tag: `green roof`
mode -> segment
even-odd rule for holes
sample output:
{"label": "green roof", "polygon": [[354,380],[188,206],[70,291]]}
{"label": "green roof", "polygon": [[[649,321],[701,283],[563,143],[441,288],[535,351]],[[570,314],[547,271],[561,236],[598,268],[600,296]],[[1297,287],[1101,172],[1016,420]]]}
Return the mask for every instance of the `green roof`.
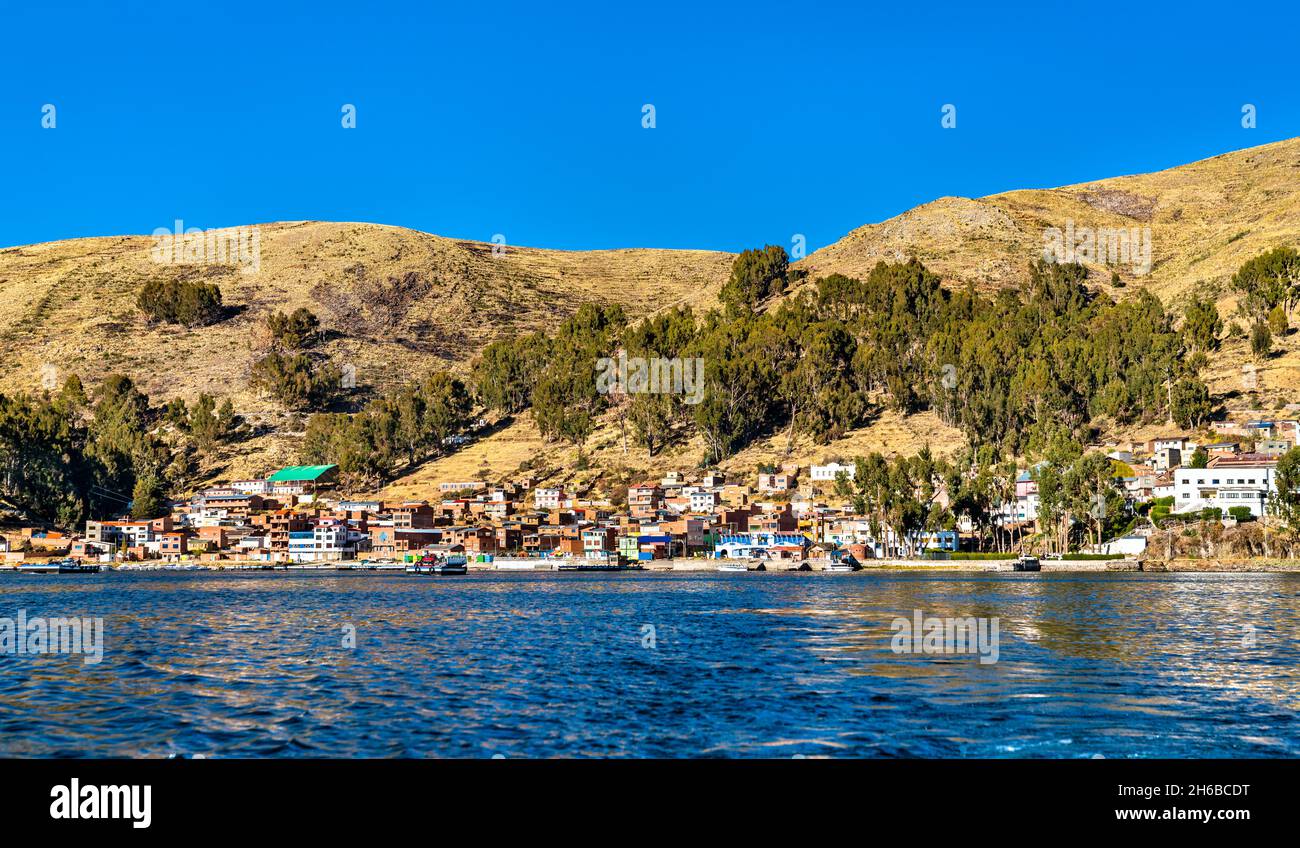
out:
{"label": "green roof", "polygon": [[326,473],[336,468],[336,465],[308,465],[306,466],[292,466],[281,469],[270,476],[267,482],[286,482],[313,481],[318,479]]}

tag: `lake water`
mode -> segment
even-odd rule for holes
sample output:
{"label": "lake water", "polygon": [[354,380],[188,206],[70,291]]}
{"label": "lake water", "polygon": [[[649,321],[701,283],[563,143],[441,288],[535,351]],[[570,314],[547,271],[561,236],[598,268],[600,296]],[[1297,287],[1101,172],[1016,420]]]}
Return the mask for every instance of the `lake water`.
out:
{"label": "lake water", "polygon": [[[442,578],[377,573],[151,572],[75,576],[0,575],[0,617],[74,616],[104,619],[103,661],[89,665],[80,655],[0,655],[0,754],[9,756],[406,757],[1096,757],[1243,757],[1300,755],[1300,575],[995,574],[898,572],[845,574],[478,573]],[[982,663],[976,654],[897,653],[891,647],[895,618],[912,618],[916,609],[925,616],[998,618],[998,661]]]}

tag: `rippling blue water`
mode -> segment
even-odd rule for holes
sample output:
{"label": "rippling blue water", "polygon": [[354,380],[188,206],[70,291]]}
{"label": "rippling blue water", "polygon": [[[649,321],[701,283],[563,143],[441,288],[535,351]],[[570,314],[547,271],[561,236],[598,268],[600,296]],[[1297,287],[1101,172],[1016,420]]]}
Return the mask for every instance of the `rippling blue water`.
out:
{"label": "rippling blue water", "polygon": [[[449,579],[377,574],[155,572],[90,576],[0,576],[0,616],[100,616],[106,628],[104,661],[88,666],[79,656],[0,656],[0,754],[11,756],[130,756],[527,757],[556,756],[1115,757],[1294,756],[1300,753],[1300,575],[1232,575],[864,573],[854,574],[474,574]],[[890,650],[891,620],[919,609],[928,615],[999,617],[999,662],[981,665],[975,656],[901,655]],[[355,648],[343,647],[349,625],[355,628]]]}

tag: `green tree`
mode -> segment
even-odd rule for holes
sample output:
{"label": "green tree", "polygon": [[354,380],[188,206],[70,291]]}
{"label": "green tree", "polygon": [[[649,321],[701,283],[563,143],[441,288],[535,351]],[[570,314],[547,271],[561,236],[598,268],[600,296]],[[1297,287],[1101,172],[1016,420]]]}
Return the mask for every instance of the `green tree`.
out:
{"label": "green tree", "polygon": [[1239,303],[1242,314],[1260,320],[1276,306],[1282,305],[1288,318],[1297,294],[1297,288],[1300,283],[1300,254],[1293,248],[1277,247],[1245,262],[1232,278],[1232,287],[1243,294]]}
{"label": "green tree", "polygon": [[1252,353],[1257,360],[1265,360],[1272,350],[1272,336],[1268,324],[1262,320],[1258,320],[1252,327],[1250,338],[1251,349]]}
{"label": "green tree", "polygon": [[1207,386],[1202,380],[1187,377],[1175,383],[1171,390],[1171,413],[1174,420],[1183,428],[1198,429],[1212,410],[1212,406]]}
{"label": "green tree", "polygon": [[341,389],[342,374],[339,368],[327,359],[314,360],[303,354],[284,355],[273,352],[254,363],[251,376],[251,385],[266,391],[290,409],[302,409],[328,405]]}
{"label": "green tree", "polygon": [[1270,331],[1274,337],[1281,337],[1285,335],[1289,328],[1288,314],[1282,305],[1278,305],[1273,307],[1268,314],[1267,321]]}
{"label": "green tree", "polygon": [[744,315],[752,312],[756,306],[772,296],[783,293],[789,281],[789,259],[784,248],[778,245],[768,245],[761,249],[744,250],[734,261],[730,277],[718,295],[729,315]]}
{"label": "green tree", "polygon": [[1189,350],[1205,352],[1217,350],[1219,345],[1219,337],[1223,326],[1216,305],[1211,298],[1200,298],[1194,296],[1185,308],[1184,315],[1183,333]]}
{"label": "green tree", "polygon": [[1292,448],[1279,458],[1274,473],[1275,488],[1270,497],[1270,511],[1281,519],[1293,532],[1300,528],[1300,448]]}
{"label": "green tree", "polygon": [[160,476],[150,473],[139,476],[136,480],[132,492],[131,514],[133,518],[142,519],[150,519],[159,517],[165,513],[167,509],[165,486]]}

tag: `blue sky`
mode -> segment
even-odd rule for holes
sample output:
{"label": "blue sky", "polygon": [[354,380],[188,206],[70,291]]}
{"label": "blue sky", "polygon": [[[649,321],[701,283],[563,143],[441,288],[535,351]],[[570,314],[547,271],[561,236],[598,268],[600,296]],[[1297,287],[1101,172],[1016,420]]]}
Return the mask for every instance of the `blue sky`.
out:
{"label": "blue sky", "polygon": [[[6,175],[0,199],[0,246],[92,235],[147,234],[178,219],[202,228],[293,219],[353,220],[401,225],[455,237],[572,249],[637,246],[736,250],[805,234],[809,250],[941,195],[973,196],[1158,169],[1300,134],[1297,4],[1009,3],[996,8],[969,3],[655,3],[636,10],[619,4],[257,3],[3,3],[0,24],[0,144]],[[1258,128],[1242,129],[1241,107],[1257,106]],[[356,105],[357,128],[341,128],[341,107]],[[957,107],[956,129],[940,127],[944,103]],[[42,106],[56,106],[56,129],[41,128]],[[642,107],[654,104],[656,128],[642,128]]]}

